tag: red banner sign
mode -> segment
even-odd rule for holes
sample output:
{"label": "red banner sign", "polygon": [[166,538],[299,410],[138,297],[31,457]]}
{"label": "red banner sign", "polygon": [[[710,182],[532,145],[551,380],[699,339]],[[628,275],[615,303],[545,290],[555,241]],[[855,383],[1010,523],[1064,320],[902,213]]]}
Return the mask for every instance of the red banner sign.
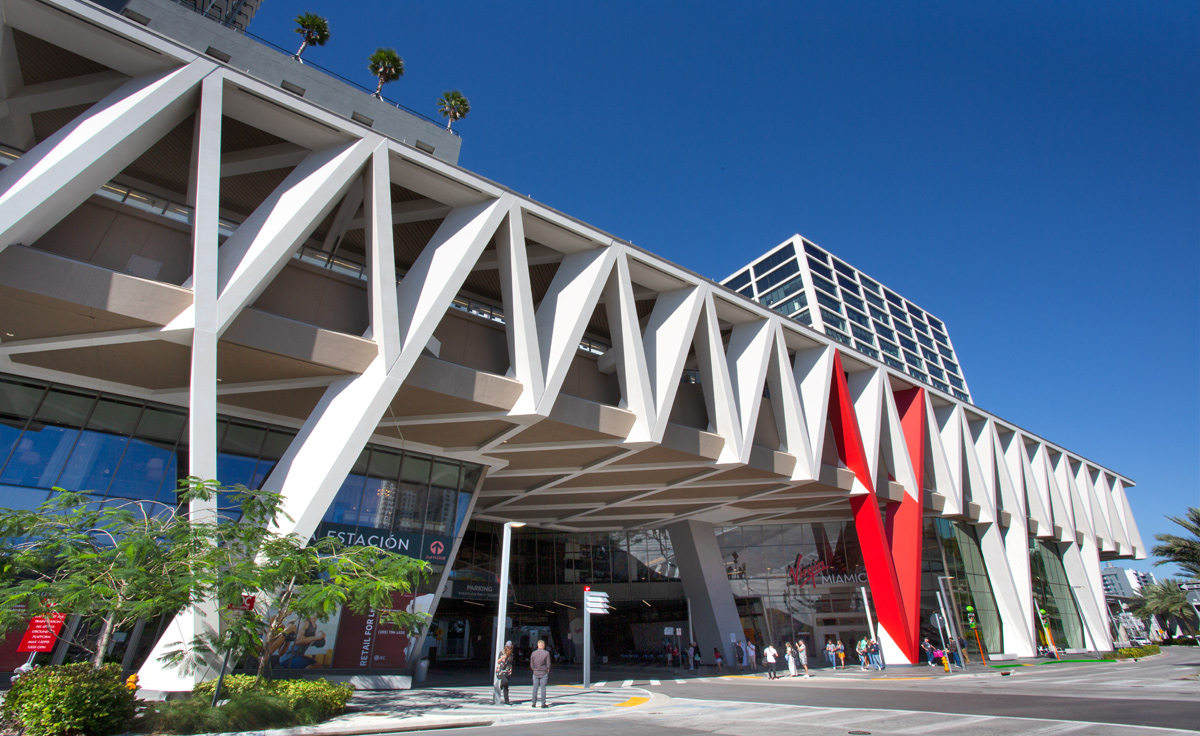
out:
{"label": "red banner sign", "polygon": [[35,652],[52,652],[57,644],[57,637],[63,626],[66,617],[65,613],[54,613],[49,615],[42,615],[34,616],[31,620],[17,650],[24,653]]}

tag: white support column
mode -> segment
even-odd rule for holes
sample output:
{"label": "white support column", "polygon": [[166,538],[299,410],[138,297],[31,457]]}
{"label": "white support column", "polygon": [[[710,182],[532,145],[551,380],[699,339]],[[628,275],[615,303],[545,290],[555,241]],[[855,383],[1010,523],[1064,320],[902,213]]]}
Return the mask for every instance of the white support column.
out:
{"label": "white support column", "polygon": [[704,662],[712,662],[712,648],[720,649],[728,666],[734,664],[733,636],[740,642],[744,637],[734,598],[712,524],[693,520],[685,520],[669,525],[666,529],[670,537],[672,549],[686,596],[690,603],[694,631]]}
{"label": "white support column", "polygon": [[738,457],[743,464],[749,462],[762,401],[773,335],[771,320],[762,320],[735,325],[730,334],[726,357],[742,441]]}
{"label": "white support column", "polygon": [[661,442],[666,431],[688,353],[688,345],[693,341],[703,302],[703,292],[697,287],[686,287],[676,290],[659,293],[647,321],[643,339],[646,367],[654,399],[653,413],[654,421],[653,441]]}
{"label": "white support column", "polygon": [[[371,316],[370,335],[379,347],[379,352],[387,366],[394,364],[400,353],[399,326],[393,232],[391,213],[389,146],[381,140],[372,152],[364,173],[362,188],[353,188],[342,203],[344,209],[351,200],[362,201],[367,224],[366,231],[370,281]],[[355,191],[362,192],[354,197]]]}
{"label": "white support column", "polygon": [[812,467],[812,451],[804,421],[798,387],[793,376],[782,325],[776,321],[773,326],[773,342],[767,372],[767,384],[779,436],[782,441],[782,449],[796,458],[796,463],[791,480],[807,479],[814,480],[819,477],[819,468]]}
{"label": "white support column", "polygon": [[[195,213],[193,225],[193,328],[189,392],[188,435],[189,475],[208,480],[217,479],[217,297],[218,231],[223,74],[217,72],[203,79],[200,108],[197,112],[194,171]],[[219,615],[214,601],[204,601],[178,614],[157,642],[139,673],[142,687],[148,690],[171,691],[190,690],[194,684],[216,676],[219,659],[215,656],[198,655],[196,668],[191,673],[164,666],[158,659],[164,653],[215,633],[219,627]],[[188,512],[192,520],[211,521],[217,514],[216,498],[205,501],[190,501]]]}
{"label": "white support column", "polygon": [[[283,510],[292,520],[281,519],[276,531],[307,537],[311,535],[426,344],[512,203],[507,197],[457,209],[449,215],[397,288],[399,327],[395,338],[400,351],[390,365],[382,352],[362,375],[337,380],[331,384],[263,486],[284,495]],[[375,253],[374,257],[384,268],[382,255]]]}
{"label": "white support column", "polygon": [[513,414],[526,414],[534,411],[544,391],[544,376],[541,362],[536,321],[530,284],[528,258],[524,233],[523,212],[518,203],[514,202],[496,235],[498,262],[503,304],[506,316],[505,327],[510,365],[507,375],[520,381],[523,391],[513,409]]}
{"label": "white support column", "polygon": [[195,109],[197,88],[201,80],[216,68],[210,61],[198,60],[184,67],[132,79],[0,172],[0,252],[13,243],[31,244],[91,196],[98,189],[159,140]]}
{"label": "white support column", "polygon": [[654,405],[643,341],[634,296],[627,255],[623,253],[616,258],[613,270],[603,291],[617,373],[622,399],[622,407],[634,413],[635,423],[626,439],[627,443],[650,441],[655,420]]}
{"label": "white support column", "polygon": [[825,429],[828,422],[828,409],[834,361],[834,348],[830,345],[796,352],[793,362],[793,376],[800,396],[802,420],[805,424],[811,450],[810,466],[816,480],[820,475],[825,438]]}
{"label": "white support column", "polygon": [[705,287],[703,304],[693,344],[695,348],[711,431],[721,436],[724,442],[717,461],[717,465],[730,465],[745,462],[741,459],[743,440],[735,395],[711,289]]}
{"label": "white support column", "polygon": [[621,248],[615,245],[571,254],[563,259],[544,298],[538,307],[535,320],[538,334],[542,368],[545,379],[544,393],[538,404],[537,413],[547,416],[552,408],[571,365],[586,327],[592,315],[610,271]]}

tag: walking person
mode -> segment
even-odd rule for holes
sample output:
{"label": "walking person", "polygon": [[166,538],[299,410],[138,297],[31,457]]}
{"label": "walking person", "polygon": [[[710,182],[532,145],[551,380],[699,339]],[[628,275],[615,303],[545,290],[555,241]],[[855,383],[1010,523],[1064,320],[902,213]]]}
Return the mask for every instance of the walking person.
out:
{"label": "walking person", "polygon": [[806,644],[802,638],[797,640],[796,649],[796,657],[800,666],[802,666],[804,670],[804,677],[809,679],[810,675],[808,665],[807,651]]}
{"label": "walking person", "polygon": [[935,666],[934,659],[934,648],[927,636],[921,644],[921,648],[924,652],[927,658],[928,664],[931,667]]}
{"label": "walking person", "polygon": [[739,671],[743,671],[745,667],[746,655],[741,642],[734,641],[734,654],[737,666]]}
{"label": "walking person", "polygon": [[772,644],[768,643],[763,651],[766,664],[769,671],[769,679],[778,679],[777,666],[778,653]]}
{"label": "walking person", "polygon": [[716,666],[716,670],[718,674],[722,673],[723,656],[719,649],[719,648],[714,647],[714,655]]}
{"label": "walking person", "polygon": [[828,639],[825,649],[825,656],[830,666],[836,669],[836,645],[832,639]]}
{"label": "walking person", "polygon": [[867,640],[865,636],[858,641],[856,648],[856,653],[859,659],[860,669],[864,671],[868,670],[869,666],[867,654]]}
{"label": "walking person", "polygon": [[[510,680],[513,673],[513,665],[514,655],[512,643],[508,641],[496,663],[495,673],[497,684],[497,695],[502,695],[504,705],[511,705],[509,696]],[[494,702],[498,703],[500,697],[494,697]]]}
{"label": "walking person", "polygon": [[751,671],[757,671],[757,651],[753,641],[748,641],[746,645],[747,660]]}
{"label": "walking person", "polygon": [[541,708],[549,708],[546,702],[548,679],[551,668],[551,659],[550,654],[546,649],[545,640],[538,640],[537,648],[530,657],[530,665],[532,672],[532,696],[531,704],[534,708],[538,707],[538,701],[539,688],[541,693]]}
{"label": "walking person", "polygon": [[836,653],[838,661],[842,670],[845,670],[845,661],[846,651],[843,642],[839,639],[836,644]]}
{"label": "walking person", "polygon": [[785,658],[787,663],[790,676],[794,677],[798,676],[798,671],[797,667],[796,654],[795,649],[790,641],[785,643]]}

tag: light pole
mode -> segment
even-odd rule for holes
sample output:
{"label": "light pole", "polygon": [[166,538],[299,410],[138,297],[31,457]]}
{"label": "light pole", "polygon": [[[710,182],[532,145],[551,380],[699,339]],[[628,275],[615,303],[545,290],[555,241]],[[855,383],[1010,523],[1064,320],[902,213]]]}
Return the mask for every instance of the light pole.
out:
{"label": "light pole", "polygon": [[[493,670],[503,651],[506,628],[507,604],[511,546],[511,528],[526,526],[524,522],[504,522],[502,536],[502,551],[500,563],[498,606],[498,614],[495,637],[495,648],[493,660]],[[494,691],[494,704],[499,705],[501,701],[501,697],[498,678],[493,673]]]}

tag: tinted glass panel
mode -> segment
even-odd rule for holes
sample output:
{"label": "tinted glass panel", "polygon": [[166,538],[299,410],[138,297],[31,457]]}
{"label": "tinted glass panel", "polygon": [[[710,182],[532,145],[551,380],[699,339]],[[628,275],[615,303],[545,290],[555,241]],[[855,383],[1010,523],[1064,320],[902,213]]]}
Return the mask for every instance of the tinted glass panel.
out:
{"label": "tinted glass panel", "polygon": [[824,261],[828,261],[828,255],[823,251],[810,243],[806,242],[804,244],[804,249],[806,253]]}
{"label": "tinted glass panel", "polygon": [[0,483],[48,488],[54,486],[79,434],[78,430],[44,425],[39,422],[31,422],[18,441],[0,479]]}
{"label": "tinted glass panel", "polygon": [[733,290],[738,290],[750,283],[751,279],[750,271],[746,270],[732,278],[724,285]]}
{"label": "tinted glass panel", "polygon": [[799,268],[794,260],[781,266],[774,271],[757,280],[756,287],[758,292],[763,293],[786,280],[799,272]]}

